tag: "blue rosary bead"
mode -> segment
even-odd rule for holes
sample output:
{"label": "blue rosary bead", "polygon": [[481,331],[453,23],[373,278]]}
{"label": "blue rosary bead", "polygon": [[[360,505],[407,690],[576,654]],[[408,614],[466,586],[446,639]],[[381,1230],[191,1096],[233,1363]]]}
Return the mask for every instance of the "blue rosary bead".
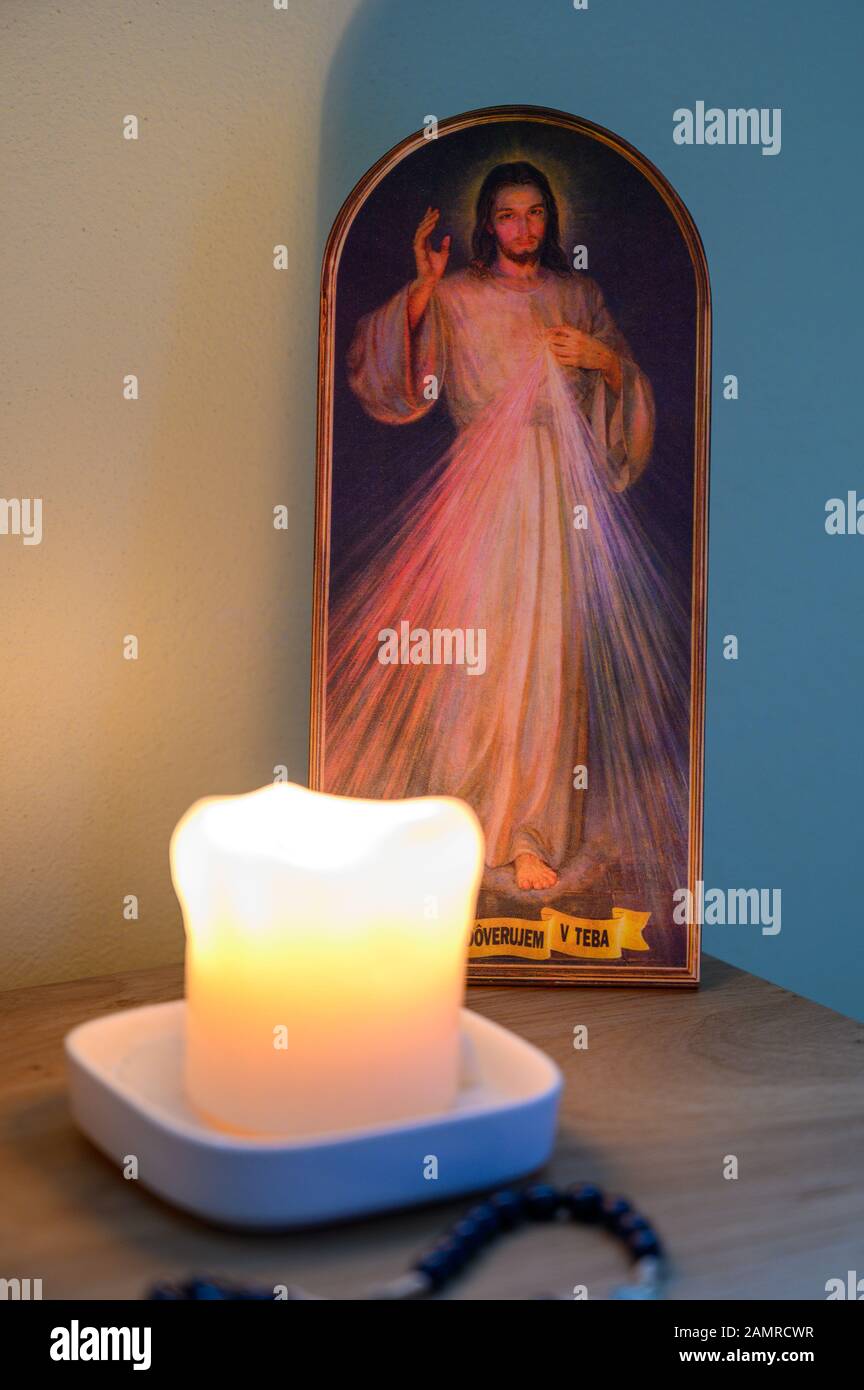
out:
{"label": "blue rosary bead", "polygon": [[223,1287],[212,1281],[201,1279],[190,1280],[186,1287],[186,1297],[199,1301],[223,1301],[232,1297]]}
{"label": "blue rosary bead", "polygon": [[523,1221],[525,1217],[525,1207],[522,1193],[511,1190],[505,1189],[492,1195],[489,1199],[488,1204],[496,1213],[503,1230],[511,1230]]}
{"label": "blue rosary bead", "polygon": [[454,1273],[460,1272],[464,1266],[468,1264],[475,1253],[476,1247],[463,1237],[456,1234],[452,1229],[434,1248],[443,1250],[449,1254]]}
{"label": "blue rosary bead", "polygon": [[653,1230],[649,1228],[635,1231],[627,1237],[626,1242],[628,1248],[634,1259],[640,1259],[649,1256],[660,1258],[663,1253],[662,1246],[657,1236]]}
{"label": "blue rosary bead", "polygon": [[461,1252],[452,1243],[437,1247],[420,1260],[413,1268],[428,1278],[434,1290],[442,1288],[459,1270],[462,1266]]}
{"label": "blue rosary bead", "polygon": [[597,1187],[591,1184],[581,1184],[568,1188],[566,1195],[566,1203],[574,1220],[590,1224],[595,1224],[600,1220],[602,1207],[604,1199],[602,1191]]}
{"label": "blue rosary bead", "polygon": [[557,1189],[547,1184],[537,1184],[525,1190],[525,1202],[527,1213],[532,1219],[540,1221],[551,1220],[555,1215],[562,1203],[562,1199]]}
{"label": "blue rosary bead", "polygon": [[601,1220],[609,1231],[615,1234],[619,1234],[621,1220],[632,1213],[632,1208],[629,1202],[623,1198],[608,1198],[602,1203]]}
{"label": "blue rosary bead", "polygon": [[487,1202],[478,1205],[469,1210],[465,1219],[474,1222],[478,1229],[478,1234],[481,1244],[487,1243],[500,1233],[502,1226],[498,1213],[491,1203]]}
{"label": "blue rosary bead", "polygon": [[478,1223],[471,1219],[470,1215],[464,1218],[453,1227],[450,1234],[453,1241],[464,1247],[469,1254],[473,1253],[485,1243],[483,1233]]}
{"label": "blue rosary bead", "polygon": [[621,1217],[617,1227],[617,1233],[623,1237],[628,1237],[637,1231],[650,1229],[648,1221],[638,1213],[632,1211]]}

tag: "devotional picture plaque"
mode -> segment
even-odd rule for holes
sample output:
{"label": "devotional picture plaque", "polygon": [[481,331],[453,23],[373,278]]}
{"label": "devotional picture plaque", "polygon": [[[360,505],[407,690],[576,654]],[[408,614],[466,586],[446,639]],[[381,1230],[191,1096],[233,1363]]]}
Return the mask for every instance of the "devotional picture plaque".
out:
{"label": "devotional picture plaque", "polygon": [[699,931],[690,909],[701,874],[710,324],[709,283],[701,241],[687,210],[663,176],[630,144],[584,119],[533,106],[479,110],[426,126],[383,157],[350,194],[331,231],[323,267],[319,387],[317,519],[310,784],[320,790],[381,799],[446,793],[472,805],[486,835],[486,866],[469,953],[469,981],[694,985],[699,979]]}

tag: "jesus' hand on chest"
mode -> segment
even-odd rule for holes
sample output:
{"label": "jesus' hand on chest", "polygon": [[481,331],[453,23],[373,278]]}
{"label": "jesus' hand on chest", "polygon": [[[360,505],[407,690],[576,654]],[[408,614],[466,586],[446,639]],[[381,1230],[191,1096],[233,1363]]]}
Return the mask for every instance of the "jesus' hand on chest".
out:
{"label": "jesus' hand on chest", "polygon": [[547,330],[547,341],[555,358],[561,365],[579,368],[600,370],[611,389],[617,394],[621,392],[622,375],[620,361],[617,354],[599,340],[576,328],[568,325],[562,325]]}

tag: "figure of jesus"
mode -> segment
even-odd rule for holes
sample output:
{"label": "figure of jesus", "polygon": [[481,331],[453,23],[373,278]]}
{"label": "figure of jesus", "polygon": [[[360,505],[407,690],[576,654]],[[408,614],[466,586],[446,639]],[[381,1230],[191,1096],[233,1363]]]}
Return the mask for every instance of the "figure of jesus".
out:
{"label": "figure of jesus", "polygon": [[[437,238],[440,209],[429,206],[414,234],[415,278],[359,323],[349,353],[349,385],[375,420],[404,429],[443,403],[456,427],[456,439],[442,459],[408,491],[367,566],[336,596],[329,629],[325,787],[344,794],[390,798],[430,793],[461,796],[474,808],[484,829],[488,866],[511,865],[518,890],[549,890],[584,834],[584,792],[574,789],[573,770],[590,763],[592,714],[588,693],[591,612],[607,583],[596,562],[599,528],[615,529],[614,496],[636,482],[650,458],[654,424],[653,394],[591,277],[571,269],[560,243],[558,207],[546,174],[527,161],[493,166],[479,190],[469,266],[448,272],[452,237]],[[474,679],[455,666],[382,665],[376,655],[379,630],[397,628],[403,619],[414,627],[486,630],[487,670]],[[578,507],[588,514],[586,530],[573,527]]]}

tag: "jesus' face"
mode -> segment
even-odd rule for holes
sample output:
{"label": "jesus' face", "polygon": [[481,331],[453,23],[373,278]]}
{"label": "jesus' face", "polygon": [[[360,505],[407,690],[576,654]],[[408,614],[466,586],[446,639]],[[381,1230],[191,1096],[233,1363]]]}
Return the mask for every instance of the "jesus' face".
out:
{"label": "jesus' face", "polygon": [[517,263],[534,262],[539,256],[545,239],[547,227],[547,211],[541,191],[535,184],[525,185],[509,185],[501,188],[496,195],[489,226],[497,241],[499,254]]}

